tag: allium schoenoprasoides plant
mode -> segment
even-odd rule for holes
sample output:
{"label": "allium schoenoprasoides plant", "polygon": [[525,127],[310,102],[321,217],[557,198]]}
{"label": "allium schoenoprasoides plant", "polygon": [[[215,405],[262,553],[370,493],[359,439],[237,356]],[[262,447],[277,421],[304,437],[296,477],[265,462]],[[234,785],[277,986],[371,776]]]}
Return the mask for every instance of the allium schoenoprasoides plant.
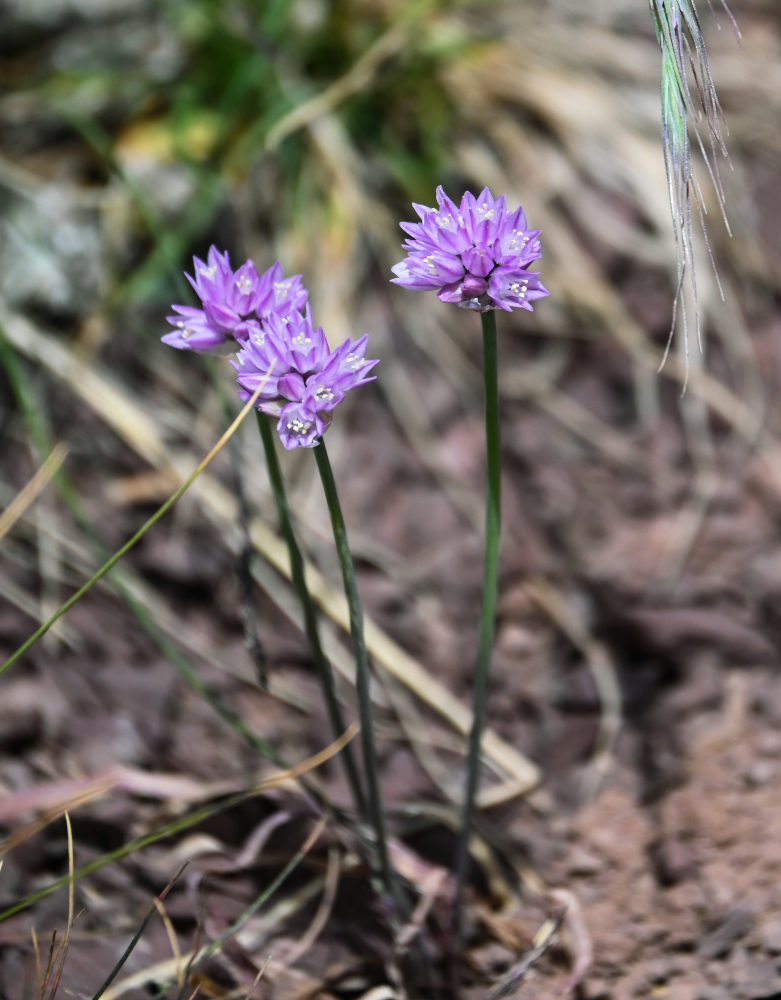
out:
{"label": "allium schoenoprasoides plant", "polygon": [[[205,261],[195,258],[195,274],[190,280],[202,307],[176,305],[169,321],[173,328],[162,340],[176,348],[200,352],[233,351],[239,395],[258,409],[258,422],[282,530],[288,546],[292,578],[302,605],[305,629],[335,732],[341,736],[346,729],[334,688],[333,675],[321,647],[313,602],[308,592],[268,417],[276,418],[278,435],[286,449],[313,448],[330,514],[347,598],[356,677],[366,792],[348,747],[343,758],[357,809],[371,827],[372,860],[397,915],[405,909],[400,883],[391,867],[382,808],[369,686],[369,667],[354,569],[335,483],[323,439],[336,407],[349,390],[372,380],[375,361],[365,357],[367,338],[349,339],[332,351],[321,328],[314,327],[300,275],[285,279],[279,262],[261,275],[250,260],[234,271],[226,254],[211,248]],[[484,593],[474,684],[474,720],[469,742],[466,795],[457,862],[458,879],[454,903],[455,945],[460,937],[460,909],[478,774],[496,604],[500,513],[500,456],[495,309],[532,308],[531,302],[549,293],[529,266],[541,255],[538,231],[529,229],[522,209],[508,210],[504,197],[494,199],[487,187],[477,198],[466,192],[458,208],[439,188],[437,210],[415,205],[421,223],[405,223],[407,259],[394,267],[396,283],[415,289],[435,289],[442,300],[482,314],[486,405],[487,482]],[[125,555],[191,484],[239,425],[241,413],[206,457],[160,509],[0,667],[3,673]]]}
{"label": "allium schoenoprasoides plant", "polygon": [[456,884],[453,906],[454,955],[458,954],[463,932],[462,902],[468,866],[468,852],[480,766],[480,747],[485,724],[491,652],[493,644],[498,585],[501,467],[496,324],[495,309],[510,311],[518,307],[532,311],[532,302],[549,293],[529,266],[541,256],[540,231],[529,229],[523,208],[508,209],[504,195],[495,199],[487,187],[477,197],[466,191],[458,207],[439,186],[436,193],[438,208],[413,205],[421,221],[400,224],[409,237],[405,242],[406,258],[394,266],[394,282],[412,290],[435,290],[441,301],[481,313],[483,341],[485,404],[486,461],[485,543],[482,608],[473,684],[473,721],[469,738],[465,790],[455,864]]}
{"label": "allium schoenoprasoides plant", "polygon": [[[662,56],[661,85],[661,112],[663,145],[670,204],[675,237],[678,285],[675,298],[668,351],[674,334],[679,300],[687,378],[689,369],[689,324],[684,291],[688,287],[695,310],[697,342],[701,346],[700,318],[694,258],[692,215],[692,201],[696,205],[703,234],[718,283],[718,278],[704,222],[704,205],[693,167],[689,128],[693,129],[696,140],[713,186],[725,225],[729,231],[717,156],[728,157],[723,135],[723,117],[712,76],[701,26],[693,0],[649,0],[654,25]],[[735,30],[739,34],[736,23],[726,3],[722,0],[722,5]],[[702,134],[700,120],[706,133]]]}
{"label": "allium schoenoprasoides plant", "polygon": [[403,904],[400,886],[391,867],[382,806],[370,691],[369,663],[363,635],[363,619],[350,549],[335,482],[323,439],[336,407],[349,390],[374,379],[369,373],[377,361],[365,358],[367,335],[356,341],[349,339],[332,351],[322,328],[313,326],[307,292],[298,276],[285,279],[278,262],[261,275],[250,259],[234,272],[228,255],[211,246],[206,261],[194,258],[194,276],[188,276],[203,308],[177,305],[168,320],[174,329],[161,339],[176,348],[208,353],[216,349],[233,349],[239,396],[246,401],[256,397],[258,424],[282,532],[288,547],[292,579],[302,607],[305,630],[336,736],[346,729],[336,694],[332,670],[322,650],[314,605],[305,580],[303,559],[294,531],[282,475],[267,417],[275,418],[277,433],[285,449],[313,448],[330,516],[348,605],[361,730],[361,740],[366,792],[348,746],[343,759],[357,809],[365,818],[370,828],[374,864],[389,902],[399,910]]}
{"label": "allium schoenoprasoides plant", "polygon": [[[375,378],[369,373],[376,362],[365,358],[366,336],[331,350],[321,328],[315,327],[300,276],[284,279],[279,262],[261,275],[250,260],[234,271],[227,254],[211,248],[205,261],[194,258],[195,275],[188,278],[201,302],[201,308],[177,305],[168,320],[174,329],[162,339],[176,348],[206,352],[233,347],[238,393],[246,401],[256,396],[260,428],[282,530],[287,541],[293,577],[303,609],[306,629],[335,732],[343,732],[344,724],[334,690],[333,677],[321,649],[313,606],[307,589],[272,436],[264,414],[276,419],[278,435],[285,449],[313,448],[329,509],[349,607],[361,727],[366,799],[353,761],[344,757],[356,804],[373,827],[377,865],[386,892],[399,907],[404,905],[390,862],[383,815],[369,691],[369,666],[363,637],[362,616],[353,565],[335,483],[322,437],[346,392]],[[469,739],[466,786],[456,868],[454,911],[455,942],[461,937],[461,906],[479,770],[480,745],[485,723],[489,671],[497,598],[500,520],[500,445],[495,310],[532,309],[532,302],[549,293],[530,266],[541,256],[539,230],[530,229],[522,208],[508,209],[503,195],[495,199],[486,187],[477,197],[467,191],[458,206],[438,187],[436,209],[414,205],[421,221],[401,224],[408,237],[405,243],[406,259],[393,268],[395,283],[416,290],[434,289],[442,301],[480,312],[483,330],[486,424],[486,515],[483,599],[474,681],[473,724]]]}

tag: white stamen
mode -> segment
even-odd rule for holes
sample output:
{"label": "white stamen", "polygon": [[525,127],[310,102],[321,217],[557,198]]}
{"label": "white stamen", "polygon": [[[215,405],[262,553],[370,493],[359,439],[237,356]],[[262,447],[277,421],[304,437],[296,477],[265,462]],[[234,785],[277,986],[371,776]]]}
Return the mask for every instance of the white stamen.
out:
{"label": "white stamen", "polygon": [[423,263],[427,265],[429,272],[432,276],[438,276],[438,270],[436,264],[433,263],[433,255],[428,255],[423,258]]}

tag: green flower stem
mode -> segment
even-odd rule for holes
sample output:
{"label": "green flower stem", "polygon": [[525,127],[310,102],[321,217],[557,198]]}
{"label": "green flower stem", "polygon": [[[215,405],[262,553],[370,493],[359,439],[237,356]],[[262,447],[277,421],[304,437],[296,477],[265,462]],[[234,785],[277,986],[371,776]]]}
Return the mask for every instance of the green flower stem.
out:
{"label": "green flower stem", "polygon": [[491,651],[493,646],[498,587],[501,474],[496,325],[494,310],[481,314],[483,339],[486,443],[486,483],[485,544],[482,611],[473,685],[473,720],[469,738],[465,792],[455,865],[456,883],[454,895],[453,920],[454,954],[459,953],[463,932],[463,895],[469,867],[469,846],[474,817],[475,801],[480,769],[480,747],[485,726]]}
{"label": "green flower stem", "polygon": [[354,566],[332,469],[324,442],[321,438],[314,452],[331,520],[335,543],[341,566],[345,593],[348,604],[352,646],[356,667],[356,688],[361,728],[361,741],[368,792],[368,806],[367,819],[374,832],[374,846],[378,871],[386,894],[395,904],[399,915],[404,911],[404,900],[400,885],[394,875],[389,856],[381,799],[378,761],[374,735],[374,723],[370,692],[370,670],[363,630],[363,616],[356,582]]}
{"label": "green flower stem", "polygon": [[[291,570],[291,579],[298,595],[304,619],[304,628],[315,668],[322,688],[335,738],[345,733],[346,726],[337,697],[333,672],[321,645],[315,607],[306,582],[302,555],[296,539],[274,440],[274,435],[268,417],[258,411],[256,415],[261,439],[265,454],[269,477],[283,537],[287,545]],[[347,744],[341,755],[358,813],[365,816],[366,807],[364,794],[351,746]]]}

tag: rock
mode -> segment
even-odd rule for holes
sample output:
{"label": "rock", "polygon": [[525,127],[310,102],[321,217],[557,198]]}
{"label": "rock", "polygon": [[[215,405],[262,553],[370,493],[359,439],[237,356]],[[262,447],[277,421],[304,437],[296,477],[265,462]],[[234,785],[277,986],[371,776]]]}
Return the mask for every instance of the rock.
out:
{"label": "rock", "polygon": [[759,929],[758,937],[761,944],[762,949],[766,952],[774,955],[781,954],[781,917],[772,917],[763,922]]}
{"label": "rock", "polygon": [[103,284],[103,258],[96,212],[91,208],[81,206],[64,187],[51,183],[28,198],[5,194],[0,202],[0,294],[9,305],[25,308],[68,319],[82,318],[97,301]]}
{"label": "rock", "polygon": [[730,912],[724,921],[702,938],[696,952],[702,957],[709,960],[723,957],[728,954],[735,943],[746,935],[752,927],[754,918],[750,910],[742,907],[737,907]]}

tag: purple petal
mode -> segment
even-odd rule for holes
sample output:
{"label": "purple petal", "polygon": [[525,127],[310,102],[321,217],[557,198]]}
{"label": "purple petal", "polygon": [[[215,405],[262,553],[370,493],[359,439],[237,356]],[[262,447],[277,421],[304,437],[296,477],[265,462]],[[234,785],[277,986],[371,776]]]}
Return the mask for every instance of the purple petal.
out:
{"label": "purple petal", "polygon": [[411,254],[405,262],[409,273],[421,283],[418,287],[437,287],[458,279],[464,274],[464,265],[459,257],[439,250],[434,250],[422,256]]}
{"label": "purple petal", "polygon": [[541,245],[538,238],[540,234],[540,230],[527,230],[506,227],[496,243],[496,254],[501,263],[506,265],[512,263],[517,267],[523,269],[527,264],[541,256]]}
{"label": "purple petal", "polygon": [[164,343],[175,348],[200,352],[209,352],[222,345],[228,340],[225,334],[211,324],[203,310],[187,306],[174,305],[173,309],[179,314],[167,317],[167,321],[175,328],[161,338]]}
{"label": "purple petal", "polygon": [[539,282],[537,273],[500,268],[490,276],[489,280],[488,297],[502,309],[522,308],[532,311],[531,302],[549,294],[548,290]]}
{"label": "purple petal", "polygon": [[289,372],[278,379],[278,392],[288,400],[300,402],[303,399],[305,391],[305,384],[301,375],[297,372]]}
{"label": "purple petal", "polygon": [[489,246],[494,242],[500,229],[504,223],[506,214],[506,204],[504,195],[495,200],[487,186],[476,198],[467,191],[462,200],[462,211],[466,228],[473,243],[479,245]]}
{"label": "purple petal", "polygon": [[326,421],[317,413],[300,403],[290,403],[281,409],[277,429],[278,433],[284,447],[289,451],[299,447],[311,448],[316,446],[319,438],[327,427]]}
{"label": "purple petal", "polygon": [[287,331],[287,340],[290,350],[292,365],[299,373],[305,376],[322,368],[326,363],[330,355],[330,350],[324,333],[321,327],[314,328],[309,307],[308,305],[304,314],[296,313],[291,315],[286,325]]}
{"label": "purple petal", "polygon": [[444,302],[452,304],[460,304],[462,297],[462,281],[461,280],[443,286],[437,293],[439,299]]}
{"label": "purple petal", "polygon": [[462,296],[468,298],[474,298],[484,294],[488,289],[488,283],[484,277],[480,277],[470,273],[465,276],[461,287]]}
{"label": "purple petal", "polygon": [[394,265],[391,270],[397,277],[390,279],[391,283],[395,283],[414,290],[426,290],[438,287],[438,282],[430,278],[424,279],[415,274],[413,274],[408,265],[408,261],[405,260]]}
{"label": "purple petal", "polygon": [[483,278],[490,274],[496,263],[494,258],[489,249],[481,245],[472,247],[462,254],[462,258],[465,268],[472,274]]}

